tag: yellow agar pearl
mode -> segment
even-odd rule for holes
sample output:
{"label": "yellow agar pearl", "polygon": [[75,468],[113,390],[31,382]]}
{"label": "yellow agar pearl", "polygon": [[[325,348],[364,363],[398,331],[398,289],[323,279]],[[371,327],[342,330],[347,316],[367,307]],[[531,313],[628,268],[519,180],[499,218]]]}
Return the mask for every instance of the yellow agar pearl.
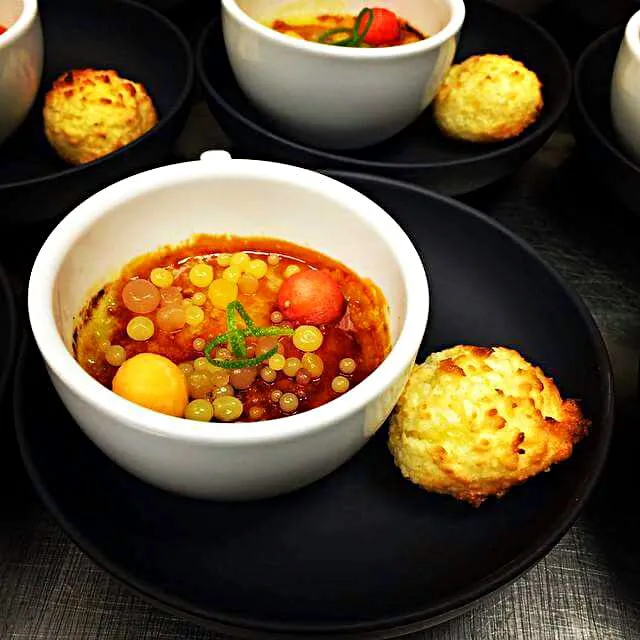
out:
{"label": "yellow agar pearl", "polygon": [[231,359],[231,352],[226,348],[222,347],[217,350],[216,355],[216,359],[223,360],[227,360]]}
{"label": "yellow agar pearl", "polygon": [[278,324],[282,322],[284,318],[283,319],[283,314],[279,311],[275,311],[271,313],[270,318],[272,323],[274,324]]}
{"label": "yellow agar pearl", "polygon": [[351,358],[345,358],[339,361],[339,368],[341,372],[348,375],[354,373],[356,366],[356,362]]}
{"label": "yellow agar pearl", "polygon": [[153,268],[150,274],[150,280],[156,287],[161,288],[167,288],[173,284],[174,278],[172,273],[168,269],[162,268]]}
{"label": "yellow agar pearl", "polygon": [[270,254],[267,258],[267,263],[270,265],[274,266],[279,264],[280,260],[280,256],[276,254]]}
{"label": "yellow agar pearl", "polygon": [[305,352],[313,352],[321,347],[323,340],[323,335],[317,327],[310,325],[301,325],[295,329],[293,336],[293,342],[295,347]]}
{"label": "yellow agar pearl", "polygon": [[268,267],[267,263],[263,260],[259,259],[255,259],[250,261],[245,270],[246,273],[258,279],[262,278],[266,275],[268,271]]}
{"label": "yellow agar pearl", "polygon": [[232,255],[230,262],[231,266],[238,267],[241,272],[245,271],[251,260],[251,258],[245,252],[239,252]]}
{"label": "yellow agar pearl", "polygon": [[260,375],[263,380],[268,383],[271,383],[275,381],[277,376],[276,371],[275,371],[269,367],[263,367],[260,372]]}
{"label": "yellow agar pearl", "polygon": [[298,408],[299,404],[299,399],[295,394],[287,392],[282,395],[279,400],[279,405],[282,411],[289,413],[294,412]]}
{"label": "yellow agar pearl", "polygon": [[230,265],[231,261],[231,254],[226,253],[222,253],[217,256],[216,261],[218,265],[222,267],[226,267]]}
{"label": "yellow agar pearl", "polygon": [[222,396],[216,398],[213,402],[214,414],[217,420],[228,422],[238,419],[242,414],[243,410],[243,406],[240,400],[232,396]]}
{"label": "yellow agar pearl", "polygon": [[284,275],[283,273],[285,279],[290,277],[300,272],[301,270],[299,266],[297,265],[290,265],[285,268],[284,273]]}
{"label": "yellow agar pearl", "polygon": [[183,362],[178,365],[178,367],[185,376],[187,376],[194,371],[194,367],[192,362]]}
{"label": "yellow agar pearl", "polygon": [[265,413],[265,409],[262,407],[258,406],[254,406],[249,409],[249,415],[250,419],[255,420],[259,420],[263,417]]}
{"label": "yellow agar pearl", "polygon": [[216,387],[225,387],[229,385],[230,379],[230,374],[229,370],[224,369],[216,367],[211,364],[210,374],[213,381]]}
{"label": "yellow agar pearl", "polygon": [[121,366],[126,359],[126,351],[122,346],[118,345],[113,345],[106,349],[105,354],[105,358],[108,363],[113,366]]}
{"label": "yellow agar pearl", "polygon": [[204,339],[200,338],[196,338],[193,342],[193,346],[194,350],[199,351],[203,351],[206,345],[206,341]]}
{"label": "yellow agar pearl", "polygon": [[186,419],[204,422],[208,422],[212,419],[214,412],[212,403],[205,399],[197,399],[190,402],[185,409],[185,417]]}
{"label": "yellow agar pearl", "polygon": [[205,314],[203,310],[199,307],[194,305],[190,305],[185,308],[185,319],[186,323],[192,326],[198,325],[204,321]]}
{"label": "yellow agar pearl", "polygon": [[301,367],[301,360],[295,357],[290,357],[292,358],[287,358],[284,366],[282,370],[284,374],[290,377],[295,376],[298,371]]}
{"label": "yellow agar pearl", "polygon": [[212,365],[208,361],[206,357],[202,356],[197,358],[193,362],[193,369],[197,371],[206,371],[210,369]]}
{"label": "yellow agar pearl", "polygon": [[202,292],[195,292],[191,298],[191,302],[195,305],[199,306],[203,306],[206,302],[207,297],[205,296],[207,295]]}
{"label": "yellow agar pearl", "polygon": [[322,359],[317,355],[313,353],[306,353],[302,356],[301,360],[302,368],[303,366],[313,379],[318,378],[321,376],[324,370],[324,364]]}
{"label": "yellow agar pearl", "polygon": [[233,283],[237,283],[242,275],[242,271],[236,266],[232,266],[234,265],[228,267],[223,271],[222,276],[223,280],[229,281]]}
{"label": "yellow agar pearl", "polygon": [[270,398],[273,403],[278,403],[283,393],[280,389],[276,389],[271,392],[270,397]]}
{"label": "yellow agar pearl", "polygon": [[195,399],[200,399],[205,397],[213,390],[214,386],[213,380],[207,371],[203,370],[196,370],[187,376],[187,381],[189,396]]}
{"label": "yellow agar pearl", "polygon": [[195,287],[204,288],[209,286],[213,280],[214,274],[213,269],[210,265],[203,263],[197,263],[189,270],[189,280]]}
{"label": "yellow agar pearl", "polygon": [[333,391],[337,393],[342,393],[346,392],[349,388],[349,380],[343,376],[336,376],[332,381],[331,386]]}
{"label": "yellow agar pearl", "polygon": [[208,291],[208,297],[214,307],[224,310],[229,303],[237,299],[238,293],[238,289],[237,284],[225,279],[216,279],[210,284]]}
{"label": "yellow agar pearl", "polygon": [[251,275],[245,274],[241,275],[238,281],[238,287],[240,292],[247,295],[251,295],[256,293],[259,288],[259,282],[257,278]]}
{"label": "yellow agar pearl", "polygon": [[155,331],[155,326],[151,319],[143,316],[134,316],[129,322],[126,327],[127,335],[132,339],[138,341],[145,341],[151,338]]}
{"label": "yellow agar pearl", "polygon": [[223,385],[215,387],[213,391],[214,398],[229,396],[234,396],[235,392],[233,386],[226,384],[228,385]]}
{"label": "yellow agar pearl", "polygon": [[281,354],[277,353],[271,357],[268,361],[269,368],[275,371],[279,371],[283,369],[285,365],[286,361],[285,357]]}

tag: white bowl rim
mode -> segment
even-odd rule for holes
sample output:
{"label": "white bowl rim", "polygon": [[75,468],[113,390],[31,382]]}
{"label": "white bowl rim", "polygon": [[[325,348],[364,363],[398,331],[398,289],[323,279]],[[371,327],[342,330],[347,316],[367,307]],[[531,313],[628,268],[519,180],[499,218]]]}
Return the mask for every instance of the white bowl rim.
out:
{"label": "white bowl rim", "polygon": [[[72,392],[102,412],[137,430],[157,436],[186,441],[229,446],[290,440],[322,429],[362,410],[377,397],[411,364],[424,336],[429,316],[429,285],[422,261],[414,245],[395,220],[380,207],[358,191],[332,178],[309,170],[272,162],[237,159],[224,163],[202,160],[175,164],[153,169],[122,180],[93,195],[68,214],[51,233],[40,250],[32,268],[28,289],[28,315],[37,345],[48,367]],[[53,291],[59,268],[74,243],[98,220],[107,215],[111,208],[158,187],[198,180],[206,176],[257,178],[299,184],[323,194],[332,192],[335,199],[349,203],[359,216],[374,225],[396,255],[404,283],[406,302],[405,318],[395,343],[382,364],[358,385],[345,394],[319,407],[300,414],[267,421],[232,423],[200,423],[158,413],[135,404],[117,395],[90,376],[69,352],[57,329],[53,313]]]}
{"label": "white bowl rim", "polygon": [[444,28],[426,39],[419,42],[384,48],[358,48],[327,46],[327,45],[290,37],[280,33],[263,25],[241,9],[235,0],[222,0],[222,6],[236,21],[267,39],[295,49],[317,54],[328,58],[349,59],[394,59],[414,56],[437,48],[459,32],[463,24],[466,10],[464,0],[445,0],[451,10],[451,18]]}
{"label": "white bowl rim", "polygon": [[7,47],[22,36],[31,26],[38,17],[38,0],[21,0],[22,4],[22,11],[17,20],[12,25],[8,26],[6,31],[0,35],[0,50]]}
{"label": "white bowl rim", "polygon": [[632,15],[625,28],[625,32],[624,37],[628,46],[637,60],[640,61],[640,9]]}

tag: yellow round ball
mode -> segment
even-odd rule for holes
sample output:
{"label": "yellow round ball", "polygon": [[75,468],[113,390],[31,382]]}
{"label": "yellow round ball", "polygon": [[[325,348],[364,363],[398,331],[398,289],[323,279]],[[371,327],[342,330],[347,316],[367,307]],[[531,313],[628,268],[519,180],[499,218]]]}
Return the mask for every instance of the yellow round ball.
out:
{"label": "yellow round ball", "polygon": [[112,390],[118,395],[136,404],[167,415],[182,417],[188,402],[187,382],[184,375],[179,367],[166,357],[157,354],[147,353],[141,353],[127,360],[117,371],[112,383]]}

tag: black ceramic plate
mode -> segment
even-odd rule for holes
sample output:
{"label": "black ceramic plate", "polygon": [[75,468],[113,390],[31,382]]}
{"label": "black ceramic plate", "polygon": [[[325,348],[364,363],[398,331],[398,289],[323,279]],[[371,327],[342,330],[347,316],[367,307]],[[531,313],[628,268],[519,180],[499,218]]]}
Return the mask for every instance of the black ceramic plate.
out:
{"label": "black ceramic plate", "polygon": [[624,34],[624,28],[616,28],[603,35],[586,48],[576,65],[574,81],[577,123],[576,132],[578,142],[584,151],[584,157],[592,174],[612,192],[627,208],[635,213],[640,214],[640,166],[631,159],[621,147],[613,128],[610,107],[610,88],[617,53]]}
{"label": "black ceramic plate", "polygon": [[[193,59],[188,41],[168,20],[152,9],[128,0],[43,0],[39,3],[45,43],[45,61],[41,91],[29,116],[21,128],[0,147],[0,221],[15,223],[29,223],[59,216],[67,212],[88,196],[111,183],[162,162],[183,126],[193,81]],[[114,68],[124,77],[141,82],[145,85],[157,108],[160,121],[151,131],[126,147],[106,157],[80,167],[71,167],[58,158],[45,139],[42,117],[43,100],[54,79],[66,70],[85,67]]]}
{"label": "black ceramic plate", "polygon": [[[15,389],[16,423],[22,454],[36,487],[63,527],[90,556],[125,583],[162,606],[210,626],[244,637],[315,637],[383,638],[423,628],[453,615],[513,579],[542,557],[570,526],[593,487],[605,459],[612,426],[612,379],[606,351],[595,324],[584,305],[526,245],[483,215],[450,200],[386,179],[337,173],[337,177],[369,195],[394,215],[419,248],[430,278],[433,311],[420,355],[461,342],[482,345],[511,345],[552,374],[564,394],[579,398],[594,427],[569,461],[477,509],[449,498],[424,492],[402,479],[387,451],[384,428],[356,457],[325,479],[285,497],[254,503],[225,504],[185,499],[148,486],[114,465],[83,435],[59,402],[33,345],[22,356]],[[38,403],[33,403],[33,387],[40,389]]]}
{"label": "black ceramic plate", "polygon": [[11,287],[4,269],[0,265],[0,404],[4,397],[4,393],[10,376],[13,364],[17,341],[17,330],[16,311],[13,293]]}
{"label": "black ceramic plate", "polygon": [[493,145],[476,145],[448,140],[436,129],[430,109],[417,121],[395,137],[381,144],[354,152],[329,152],[312,148],[288,139],[272,130],[266,120],[249,102],[236,82],[225,51],[220,20],[214,20],[205,31],[200,41],[196,57],[198,71],[210,109],[235,146],[234,156],[259,157],[312,168],[364,171],[410,181],[449,195],[462,194],[487,185],[516,170],[548,139],[567,105],[571,89],[571,75],[567,60],[558,46],[546,32],[532,21],[490,2],[478,0],[467,5],[467,14],[456,57],[458,61],[479,53],[504,53],[520,60],[537,73],[543,84],[545,106],[538,121],[516,139]]}

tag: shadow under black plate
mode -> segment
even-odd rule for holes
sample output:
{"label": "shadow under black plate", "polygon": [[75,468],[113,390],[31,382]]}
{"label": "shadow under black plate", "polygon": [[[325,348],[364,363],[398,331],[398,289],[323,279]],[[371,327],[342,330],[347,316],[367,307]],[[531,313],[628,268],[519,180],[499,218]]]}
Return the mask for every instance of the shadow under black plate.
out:
{"label": "shadow under black plate", "polygon": [[518,138],[493,145],[482,145],[452,141],[441,134],[434,124],[430,110],[402,132],[386,142],[362,150],[342,152],[322,151],[291,140],[277,132],[270,123],[249,101],[236,82],[225,50],[220,19],[215,19],[206,29],[200,41],[196,57],[198,70],[210,109],[234,144],[234,155],[280,161],[310,168],[352,170],[379,174],[416,183],[445,194],[458,195],[483,187],[513,172],[541,147],[551,134],[567,106],[571,91],[571,72],[566,58],[554,40],[534,22],[500,6],[484,0],[478,0],[467,5],[467,12],[455,61],[460,61],[474,54],[489,53],[507,54],[520,61],[537,73],[542,83],[545,106],[538,120]]}
{"label": "shadow under black plate", "polygon": [[0,266],[0,404],[4,396],[5,389],[12,370],[18,337],[16,310],[14,296],[7,276],[2,266]]}
{"label": "shadow under black plate", "polygon": [[[228,504],[187,499],[150,487],[119,468],[94,447],[69,416],[55,394],[33,344],[22,354],[15,390],[16,426],[23,458],[41,496],[68,533],[93,558],[114,575],[161,606],[215,628],[245,637],[316,637],[383,638],[427,627],[455,614],[512,579],[541,558],[570,526],[592,489],[604,462],[612,429],[612,377],[606,351],[595,324],[583,304],[530,249],[485,216],[452,201],[386,179],[344,174],[333,174],[384,206],[409,234],[424,260],[430,280],[432,314],[420,355],[458,343],[513,346],[555,378],[564,395],[580,399],[585,412],[593,421],[592,431],[567,462],[477,509],[443,496],[426,493],[401,478],[386,448],[386,427],[352,460],[323,480],[290,495],[261,502]],[[32,401],[33,386],[41,389],[38,404]]]}

